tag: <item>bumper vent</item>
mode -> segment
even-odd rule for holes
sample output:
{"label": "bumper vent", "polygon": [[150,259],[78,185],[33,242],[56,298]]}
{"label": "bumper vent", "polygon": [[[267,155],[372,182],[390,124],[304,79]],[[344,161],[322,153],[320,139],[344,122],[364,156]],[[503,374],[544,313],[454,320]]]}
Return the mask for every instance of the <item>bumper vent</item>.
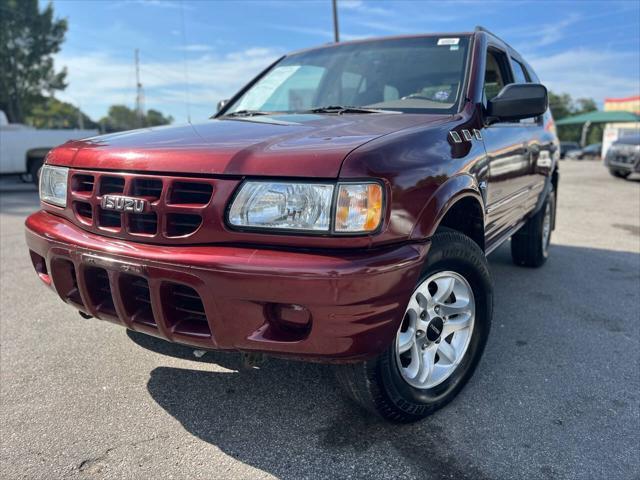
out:
{"label": "bumper vent", "polygon": [[167,319],[171,326],[172,332],[199,337],[210,337],[211,335],[204,308],[201,298],[194,289],[185,285],[177,284],[167,284],[163,293],[163,298],[165,302],[165,310],[167,314]]}

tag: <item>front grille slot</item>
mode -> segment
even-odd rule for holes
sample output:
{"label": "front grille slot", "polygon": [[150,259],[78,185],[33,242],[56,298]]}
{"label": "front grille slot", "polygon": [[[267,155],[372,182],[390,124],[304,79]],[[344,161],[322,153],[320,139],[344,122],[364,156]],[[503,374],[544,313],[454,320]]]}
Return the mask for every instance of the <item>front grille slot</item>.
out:
{"label": "front grille slot", "polygon": [[110,229],[121,229],[121,214],[118,212],[107,210],[100,209],[99,218],[99,226],[103,228]]}
{"label": "front grille slot", "polygon": [[90,301],[98,313],[106,314],[112,316],[116,316],[116,313],[111,290],[107,270],[95,267],[90,267],[85,270],[85,280],[90,299]]}
{"label": "front grille slot", "polygon": [[161,180],[140,178],[134,180],[132,186],[132,195],[136,197],[142,197],[151,202],[157,201],[160,197],[162,192],[163,184]]}
{"label": "front grille slot", "polygon": [[157,227],[158,223],[156,213],[150,213],[148,214],[129,214],[129,231],[134,234],[155,235],[157,231]]}
{"label": "front grille slot", "polygon": [[79,291],[75,268],[74,264],[70,261],[59,258],[51,260],[51,272],[54,284],[56,289],[65,302],[75,304],[76,306],[83,307],[83,302]]}
{"label": "front grille slot", "polygon": [[180,237],[194,233],[200,226],[202,222],[202,218],[200,215],[190,214],[167,214],[166,236],[171,237]]}
{"label": "front grille slot", "polygon": [[92,208],[91,204],[84,202],[76,201],[72,203],[76,216],[82,221],[86,223],[90,224],[92,223],[93,215]]}
{"label": "front grille slot", "polygon": [[72,191],[75,193],[87,194],[88,195],[93,192],[94,184],[94,177],[91,175],[74,175],[72,180],[71,187]]}
{"label": "front grille slot", "polygon": [[212,185],[204,183],[186,182],[174,182],[172,185],[168,203],[173,204],[179,204],[204,205],[208,204],[212,196],[213,189]]}
{"label": "front grille slot", "polygon": [[199,337],[210,337],[211,333],[204,308],[201,298],[194,289],[185,285],[170,283],[166,283],[162,293],[167,319],[173,332],[181,334]]}
{"label": "front grille slot", "polygon": [[100,181],[100,195],[113,194],[122,194],[124,191],[124,178],[120,177],[115,177],[103,176]]}
{"label": "front grille slot", "polygon": [[119,281],[120,292],[123,292],[122,299],[126,313],[134,323],[142,324],[155,327],[156,325],[151,305],[151,301],[149,283],[145,278],[127,274],[121,274]]}

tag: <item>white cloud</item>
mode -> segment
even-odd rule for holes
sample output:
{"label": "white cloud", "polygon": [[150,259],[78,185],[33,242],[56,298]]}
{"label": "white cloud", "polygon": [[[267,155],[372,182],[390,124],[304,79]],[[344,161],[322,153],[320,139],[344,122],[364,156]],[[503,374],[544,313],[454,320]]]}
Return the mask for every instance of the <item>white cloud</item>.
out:
{"label": "white cloud", "polygon": [[149,7],[154,7],[170,9],[183,9],[190,10],[193,8],[181,0],[177,1],[169,0],[130,0],[127,2],[120,2],[120,5],[128,3],[134,3],[142,5]]}
{"label": "white cloud", "polygon": [[[69,87],[57,95],[62,100],[78,105],[95,120],[105,115],[109,106],[115,104],[133,105],[135,98],[135,74],[133,62],[113,57],[106,53],[92,53],[85,55],[66,55],[62,53],[56,56],[56,68],[67,66]],[[279,52],[272,49],[256,47],[221,55],[206,53],[188,62],[189,96],[194,119],[202,119],[213,113],[217,101],[230,96],[279,56]],[[140,71],[145,95],[145,108],[153,108],[172,115],[180,122],[186,120],[186,89],[184,64],[182,60],[146,61],[142,51]]]}
{"label": "white cloud", "polygon": [[212,50],[212,47],[210,45],[202,44],[190,44],[183,46],[179,46],[173,47],[174,50],[190,52],[207,52]]}
{"label": "white cloud", "polygon": [[575,99],[584,97],[593,98],[600,104],[606,97],[621,97],[640,94],[640,79],[633,75],[626,76],[621,73],[622,67],[636,64],[636,68],[631,70],[638,70],[638,57],[636,52],[622,52],[598,50],[580,48],[565,51],[555,54],[543,56],[529,56],[529,61],[545,86],[557,93],[570,93]]}
{"label": "white cloud", "polygon": [[355,11],[361,13],[366,13],[376,15],[380,15],[384,16],[393,13],[391,10],[377,6],[373,6],[368,4],[361,0],[342,0],[338,2],[338,10],[350,10]]}

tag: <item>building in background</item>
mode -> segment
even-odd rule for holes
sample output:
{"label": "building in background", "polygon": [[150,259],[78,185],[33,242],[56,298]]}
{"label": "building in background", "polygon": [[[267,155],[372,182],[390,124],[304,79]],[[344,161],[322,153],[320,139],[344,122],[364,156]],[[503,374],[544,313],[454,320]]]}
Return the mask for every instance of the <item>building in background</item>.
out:
{"label": "building in background", "polygon": [[[631,134],[640,134],[640,122],[628,122],[626,123],[612,123],[606,124],[603,134],[602,158],[604,158],[607,151],[613,142],[622,137]],[[623,111],[632,112],[640,115],[640,96],[633,96],[622,98],[607,98],[604,102],[604,111]]]}

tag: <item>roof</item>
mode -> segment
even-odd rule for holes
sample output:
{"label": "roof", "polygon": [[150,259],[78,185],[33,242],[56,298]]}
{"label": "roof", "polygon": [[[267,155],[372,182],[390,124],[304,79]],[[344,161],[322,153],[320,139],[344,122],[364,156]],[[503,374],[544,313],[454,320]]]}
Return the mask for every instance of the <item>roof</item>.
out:
{"label": "roof", "polygon": [[568,125],[583,124],[588,122],[593,123],[607,123],[640,122],[640,115],[631,112],[623,111],[593,111],[586,113],[564,118],[555,122],[557,126]]}
{"label": "roof", "polygon": [[284,56],[290,56],[317,50],[339,47],[345,45],[369,43],[381,41],[388,41],[419,38],[440,37],[450,37],[454,36],[463,37],[469,37],[475,33],[468,31],[466,32],[446,32],[424,33],[384,36],[359,38],[346,41],[341,41],[337,43],[331,42],[324,44],[300,49],[289,52]]}

